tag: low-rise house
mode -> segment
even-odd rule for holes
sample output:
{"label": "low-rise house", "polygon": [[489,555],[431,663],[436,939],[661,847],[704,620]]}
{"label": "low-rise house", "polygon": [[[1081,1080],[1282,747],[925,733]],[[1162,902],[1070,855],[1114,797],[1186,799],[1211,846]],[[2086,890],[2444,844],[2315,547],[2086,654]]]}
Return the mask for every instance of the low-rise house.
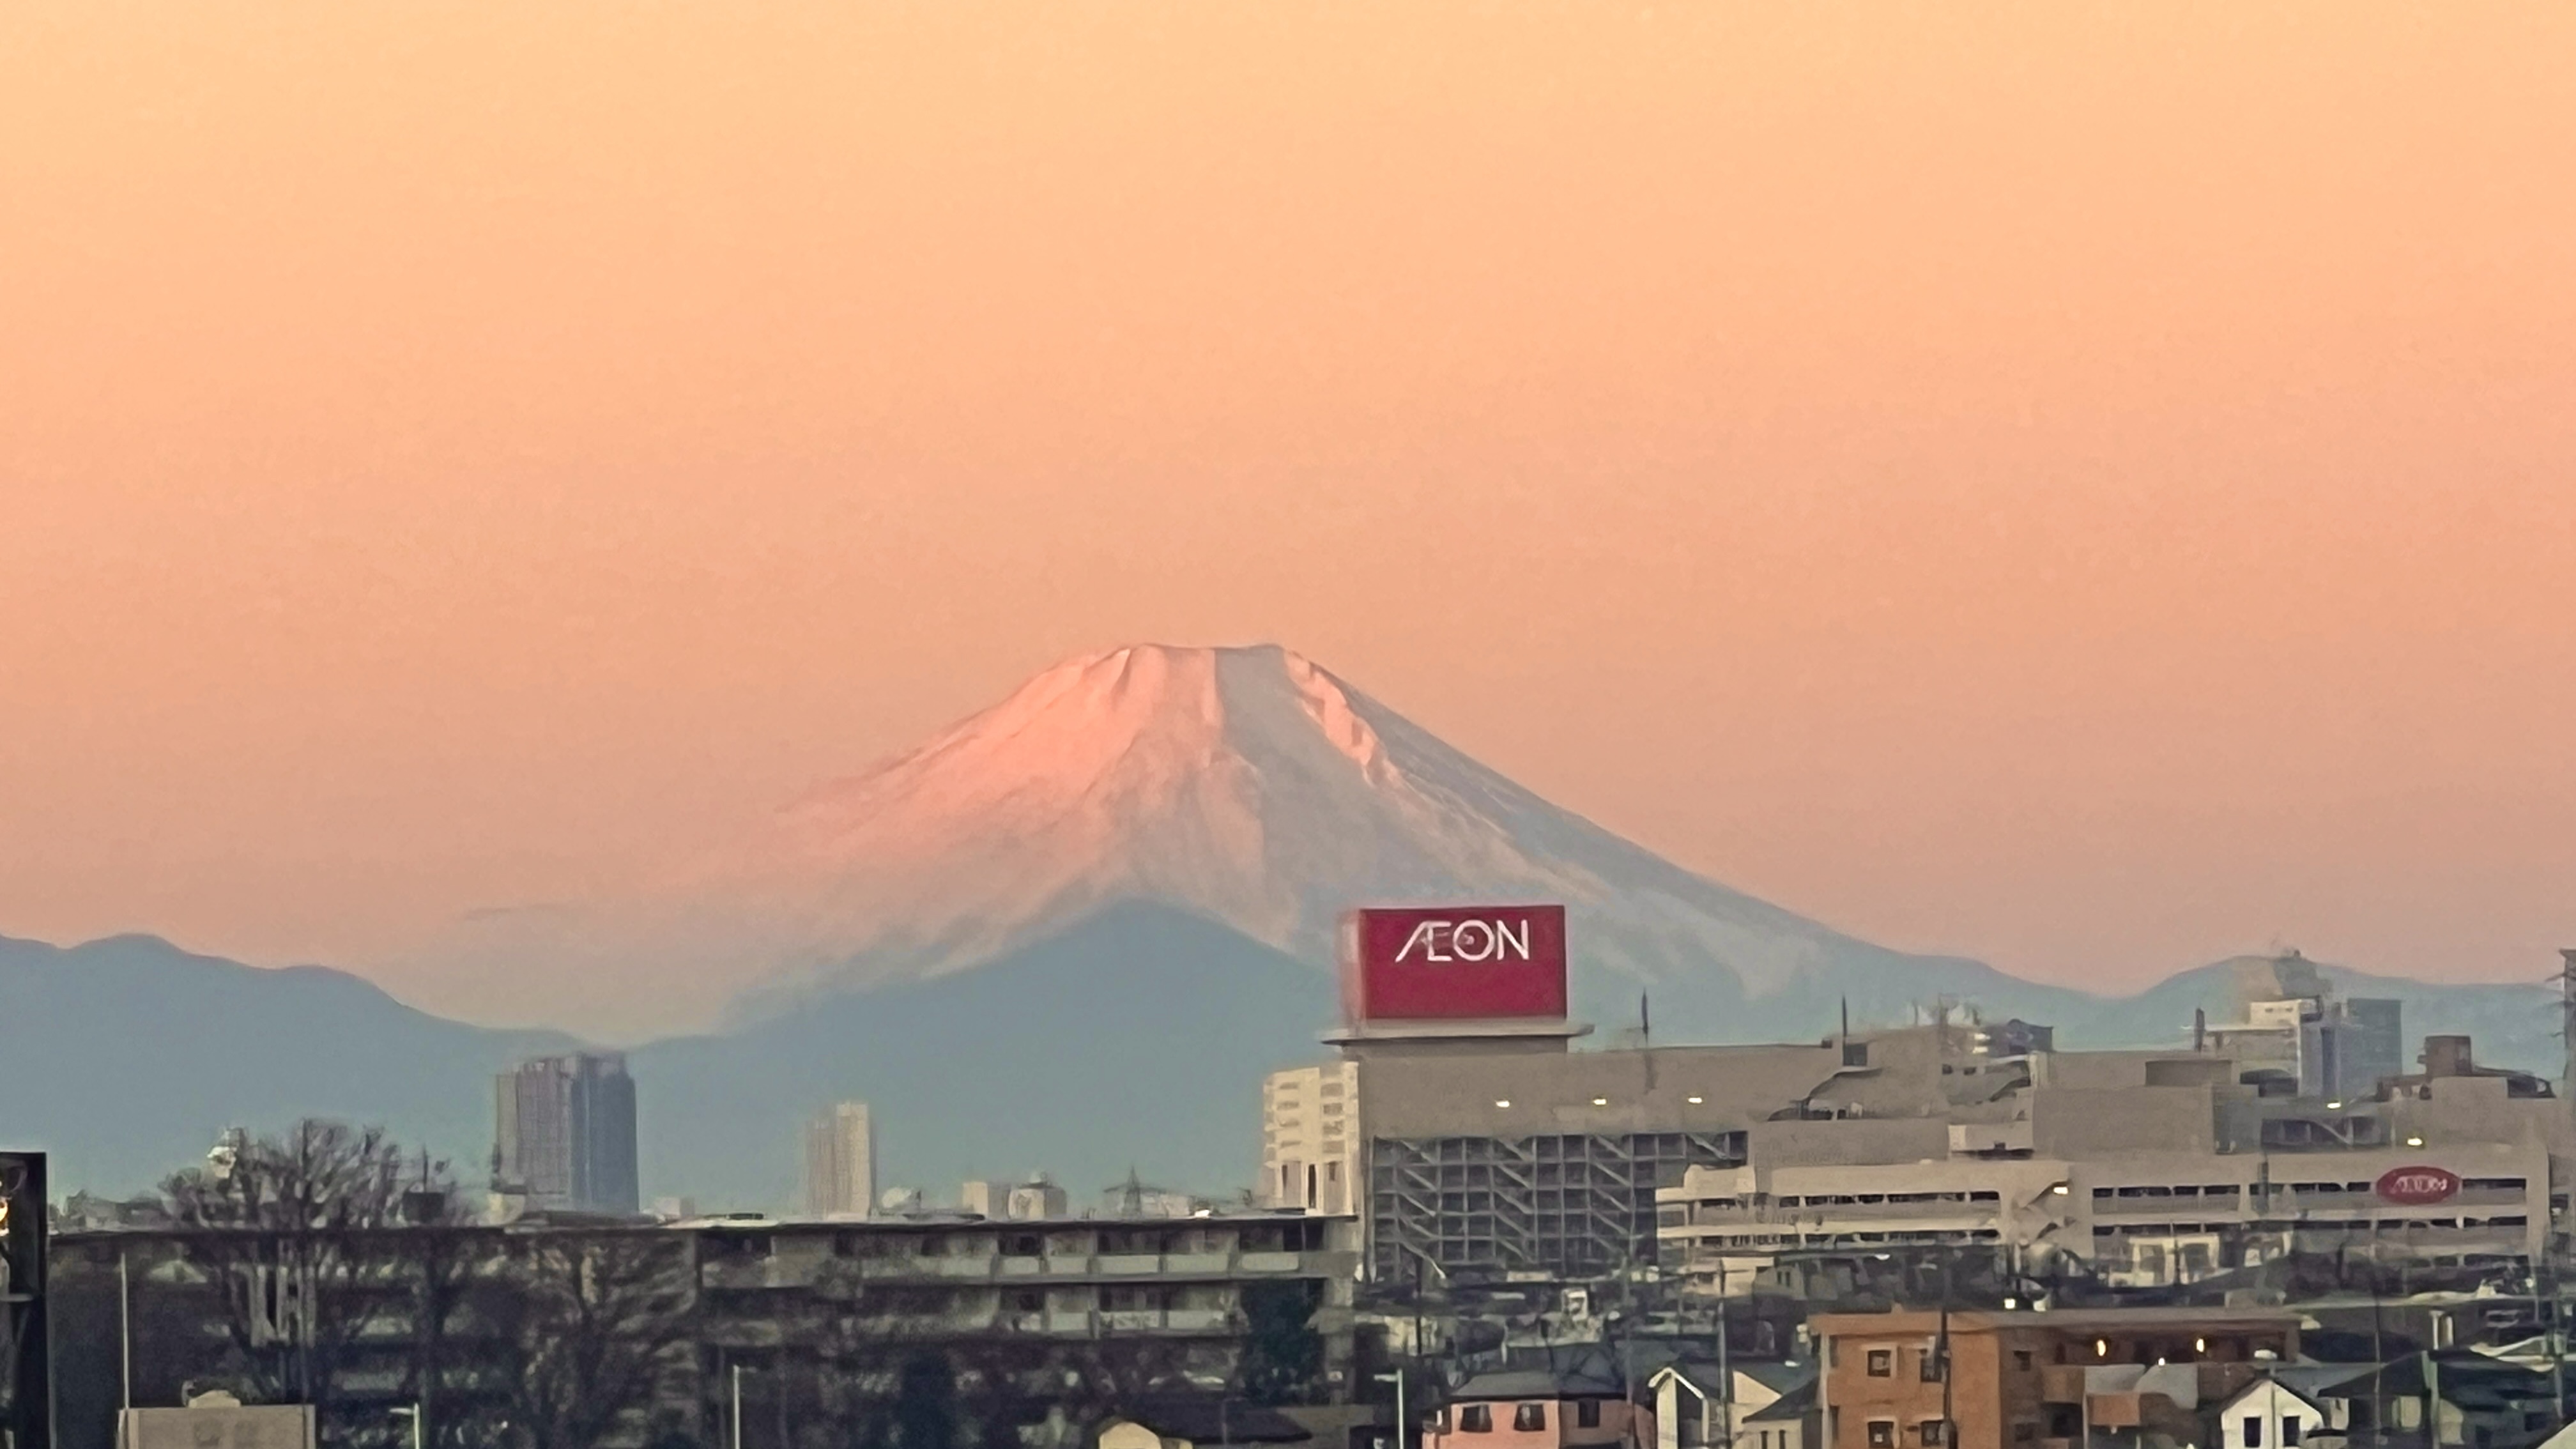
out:
{"label": "low-rise house", "polygon": [[1647,1382],[1654,1399],[1658,1449],[1700,1449],[1753,1442],[1748,1419],[1790,1394],[1812,1386],[1816,1366],[1810,1361],[1733,1363],[1723,1374],[1714,1362],[1683,1359],[1656,1371]]}
{"label": "low-rise house", "polygon": [[2216,1408],[2220,1449],[2289,1449],[2314,1442],[2328,1432],[2339,1435],[2346,1432],[2344,1407],[2340,1401],[2310,1397],[2275,1373],[2254,1380]]}
{"label": "low-rise house", "polygon": [[1627,1449],[1650,1449],[1657,1441],[1651,1414],[1630,1401],[1623,1387],[1608,1379],[1577,1372],[1522,1370],[1485,1374],[1467,1380],[1435,1415],[1423,1435],[1423,1449],[1581,1449],[1585,1446],[1623,1446]]}

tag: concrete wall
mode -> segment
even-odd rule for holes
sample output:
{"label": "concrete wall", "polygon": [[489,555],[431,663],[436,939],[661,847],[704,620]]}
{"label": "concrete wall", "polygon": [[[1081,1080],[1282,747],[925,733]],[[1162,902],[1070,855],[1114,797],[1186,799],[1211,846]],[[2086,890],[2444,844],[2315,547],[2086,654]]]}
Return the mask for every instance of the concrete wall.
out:
{"label": "concrete wall", "polygon": [[1946,1160],[1950,1151],[1948,1122],[1936,1116],[1901,1119],[1855,1119],[1771,1122],[1756,1125],[1749,1131],[1750,1160],[1755,1167],[1768,1169],[1796,1166],[1923,1163]]}
{"label": "concrete wall", "polygon": [[1377,1054],[1358,1064],[1358,1089],[1369,1136],[1409,1139],[1463,1136],[1525,1137],[1538,1135],[1740,1130],[1804,1099],[1841,1071],[1839,1050],[1813,1046],[1742,1046],[1475,1055]]}
{"label": "concrete wall", "polygon": [[2046,1156],[2073,1158],[2120,1152],[2214,1152],[2217,1147],[2212,1093],[2207,1087],[2149,1087],[2142,1084],[2123,1088],[2040,1088],[2030,1096],[2034,1150]]}

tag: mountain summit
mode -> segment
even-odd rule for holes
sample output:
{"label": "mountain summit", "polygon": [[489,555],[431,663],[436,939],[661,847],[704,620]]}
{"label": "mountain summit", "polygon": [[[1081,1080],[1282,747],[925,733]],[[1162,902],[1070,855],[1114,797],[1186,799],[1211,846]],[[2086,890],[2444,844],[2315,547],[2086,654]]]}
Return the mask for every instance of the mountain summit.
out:
{"label": "mountain summit", "polygon": [[1065,661],[914,750],[809,792],[749,834],[626,898],[564,911],[500,913],[479,922],[470,953],[527,985],[534,966],[578,986],[581,1010],[560,1024],[614,1034],[769,1017],[815,997],[978,968],[1124,901],[1179,908],[1317,965],[1329,964],[1335,919],[1353,904],[1543,898],[1570,906],[1578,1005],[1632,1022],[1640,990],[1653,989],[1659,1021],[1703,1037],[1817,1033],[1840,995],[1881,1012],[1940,993],[2022,999],[2063,995],[1965,961],[1886,952],[1686,871],[1523,789],[1302,656],[1275,646],[1200,649],[1141,644]]}

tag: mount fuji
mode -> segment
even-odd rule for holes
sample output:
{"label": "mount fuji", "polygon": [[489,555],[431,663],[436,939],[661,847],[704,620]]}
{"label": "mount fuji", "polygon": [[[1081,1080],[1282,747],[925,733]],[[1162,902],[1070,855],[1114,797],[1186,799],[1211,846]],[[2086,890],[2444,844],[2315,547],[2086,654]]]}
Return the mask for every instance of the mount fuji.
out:
{"label": "mount fuji", "polygon": [[1828,1029],[1841,1002],[1876,1020],[1943,995],[2052,1020],[2091,1000],[1956,958],[1907,955],[1870,945],[1678,867],[1515,784],[1309,660],[1280,647],[1181,648],[1143,644],[1065,661],[914,750],[807,793],[753,831],[621,898],[578,907],[484,914],[444,954],[500,979],[547,1024],[628,1038],[676,1029],[742,1029],[840,994],[932,979],[994,963],[1124,902],[1156,905],[1199,917],[1288,956],[1327,968],[1338,915],[1356,905],[1540,899],[1567,904],[1577,1006],[1608,1025],[1636,1023],[1646,994],[1655,1026],[1691,1040],[1813,1036]]}
{"label": "mount fuji", "polygon": [[[1053,1167],[1079,1191],[1135,1171],[1183,1187],[1222,1189],[1251,1177],[1264,1071],[1315,1059],[1337,1003],[1329,959],[1338,913],[1357,904],[1559,901],[1567,907],[1575,1011],[1616,1042],[1649,994],[1657,1041],[1815,1040],[1847,1000],[1856,1023],[1892,1023],[1935,996],[2056,1025],[2067,1047],[2174,1043],[2200,1008],[2225,1016],[2255,958],[2188,971],[2139,996],[2111,999],[2019,980],[1966,960],[1889,952],[1694,874],[1530,793],[1305,659],[1279,648],[1188,649],[1142,646],[1067,661],[909,753],[813,791],[748,832],[626,890],[573,906],[488,912],[425,958],[460,996],[403,1002],[341,971],[257,970],[133,937],[65,949],[0,939],[0,1006],[47,1029],[26,1035],[28,1079],[80,1086],[0,1099],[0,1140],[55,1149],[62,1184],[131,1191],[190,1161],[227,1124],[274,1132],[302,1115],[358,1116],[469,1167],[489,1154],[491,1072],[516,1056],[569,1047],[566,1036],[441,1020],[466,998],[517,1001],[515,1021],[631,1043],[646,1196],[693,1194],[704,1207],[772,1208],[794,1200],[800,1119],[834,1100],[868,1100],[879,1125],[880,1180],[928,1187]],[[2469,1031],[2485,1062],[2554,1069],[2555,999],[2534,986],[2426,984],[2322,968],[2340,992],[2402,999],[2408,1035]]]}

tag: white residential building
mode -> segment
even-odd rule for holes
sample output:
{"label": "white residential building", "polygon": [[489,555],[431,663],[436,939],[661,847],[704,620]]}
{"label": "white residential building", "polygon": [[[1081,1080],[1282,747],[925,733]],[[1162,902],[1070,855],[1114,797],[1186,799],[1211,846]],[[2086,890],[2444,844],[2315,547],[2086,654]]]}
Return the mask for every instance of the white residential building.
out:
{"label": "white residential building", "polygon": [[1347,1061],[1275,1072],[1264,1081],[1261,1201],[1272,1207],[1299,1207],[1335,1215],[1356,1212],[1356,1185],[1361,1179],[1365,1138],[1360,1125],[1359,1062]]}

